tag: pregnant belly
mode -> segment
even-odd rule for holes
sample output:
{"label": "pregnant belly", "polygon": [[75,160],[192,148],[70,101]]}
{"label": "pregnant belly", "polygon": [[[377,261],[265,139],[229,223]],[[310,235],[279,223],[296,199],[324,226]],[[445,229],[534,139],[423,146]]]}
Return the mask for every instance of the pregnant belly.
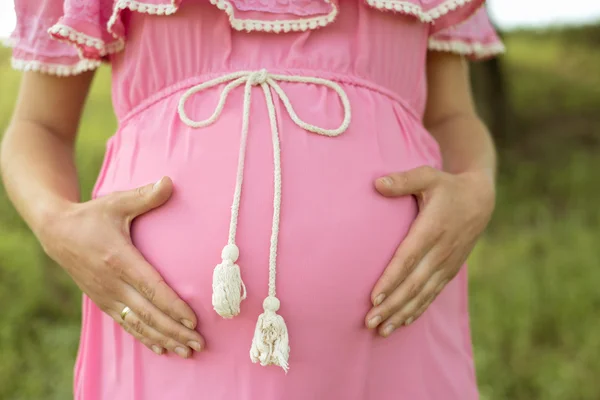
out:
{"label": "pregnant belly", "polygon": [[[370,291],[408,230],[417,213],[416,201],[411,197],[388,199],[376,193],[373,180],[388,172],[405,170],[428,162],[414,135],[424,135],[418,124],[400,123],[401,112],[388,100],[378,95],[366,97],[355,88],[346,88],[353,103],[353,120],[349,130],[335,139],[308,133],[294,124],[285,113],[277,110],[281,134],[282,180],[281,218],[277,251],[277,295],[281,301],[281,312],[291,333],[317,327],[324,337],[341,332],[363,332],[363,319],[370,306]],[[193,129],[181,124],[176,113],[176,99],[167,99],[129,120],[109,142],[109,149],[96,190],[96,196],[144,185],[166,175],[174,181],[174,194],[165,205],[134,220],[132,228],[133,241],[145,257],[162,275],[166,281],[196,312],[208,342],[219,340],[223,321],[211,307],[213,269],[221,260],[221,249],[227,244],[240,140],[240,96],[233,94],[219,120],[207,128]],[[263,101],[253,101],[236,240],[240,250],[239,264],[248,295],[235,322],[240,329],[252,332],[268,290],[269,251],[273,217],[273,154],[270,129]],[[340,111],[325,114],[317,103],[314,110],[298,110],[306,115],[315,115],[321,125],[338,125]],[[210,107],[210,100],[197,99],[192,107]],[[315,94],[325,102],[333,100]]]}

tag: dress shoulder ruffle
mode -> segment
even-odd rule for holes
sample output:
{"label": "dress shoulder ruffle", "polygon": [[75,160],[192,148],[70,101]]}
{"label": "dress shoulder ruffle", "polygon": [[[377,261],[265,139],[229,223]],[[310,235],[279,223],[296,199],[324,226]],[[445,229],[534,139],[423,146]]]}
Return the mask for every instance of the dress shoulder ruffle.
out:
{"label": "dress shoulder ruffle", "polygon": [[[193,0],[16,0],[17,27],[9,40],[9,45],[13,47],[12,67],[21,70],[34,70],[56,75],[72,75],[96,68],[111,54],[121,51],[126,45],[125,27],[122,20],[122,11],[127,10],[146,14],[167,16],[177,12],[183,1],[200,1]],[[475,27],[470,23],[461,28],[459,24],[469,20],[472,15],[475,22],[483,20],[476,13],[486,0],[358,0],[382,12],[390,12],[412,16],[422,22],[430,25],[431,37],[429,44],[430,49],[452,51],[467,54],[494,54],[498,47],[493,29],[479,24]],[[333,22],[340,11],[340,0],[307,0],[299,1],[208,0],[226,14],[232,28],[239,31],[281,33],[310,30],[325,27]],[[468,33],[480,28],[485,30],[480,38],[475,40]],[[489,45],[495,46],[491,51]]]}

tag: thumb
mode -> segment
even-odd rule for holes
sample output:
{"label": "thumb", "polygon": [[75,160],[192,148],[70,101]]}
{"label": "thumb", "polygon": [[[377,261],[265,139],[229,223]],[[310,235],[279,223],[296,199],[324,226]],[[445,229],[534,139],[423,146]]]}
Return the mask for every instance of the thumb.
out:
{"label": "thumb", "polygon": [[389,197],[397,197],[417,194],[426,190],[434,183],[439,176],[440,171],[428,166],[422,166],[407,171],[394,173],[389,174],[376,180],[375,185],[376,189],[383,195]]}
{"label": "thumb", "polygon": [[173,190],[173,184],[170,178],[163,176],[159,181],[127,191],[121,192],[120,197],[117,202],[120,210],[126,215],[133,218],[150,211],[163,205],[171,197]]}

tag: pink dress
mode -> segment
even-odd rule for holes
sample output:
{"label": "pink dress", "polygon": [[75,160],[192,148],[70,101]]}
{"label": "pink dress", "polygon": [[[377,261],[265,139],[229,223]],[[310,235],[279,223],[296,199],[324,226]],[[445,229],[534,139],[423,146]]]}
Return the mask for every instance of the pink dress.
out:
{"label": "pink dress", "polygon": [[84,296],[82,333],[75,371],[74,397],[81,400],[141,400],[174,399],[244,400],[470,400],[478,398],[469,327],[466,272],[464,268],[418,321],[385,339],[364,327],[364,318],[371,306],[369,294],[418,212],[414,198],[386,199],[374,191],[373,180],[384,174],[424,165],[441,166],[440,149],[421,123],[426,101],[426,49],[450,51],[476,58],[490,57],[504,50],[481,7],[482,0],[295,0],[216,0],[76,1],[16,0],[19,24],[13,36],[15,68],[61,75],[75,74],[108,61],[112,66],[113,104],[120,126],[108,142],[104,161],[93,195],[97,197],[147,184],[167,174],[174,180],[175,194],[165,206],[133,221],[133,242],[173,289],[195,310],[208,348],[187,361],[171,354],[157,356],[122,330],[120,326]]}

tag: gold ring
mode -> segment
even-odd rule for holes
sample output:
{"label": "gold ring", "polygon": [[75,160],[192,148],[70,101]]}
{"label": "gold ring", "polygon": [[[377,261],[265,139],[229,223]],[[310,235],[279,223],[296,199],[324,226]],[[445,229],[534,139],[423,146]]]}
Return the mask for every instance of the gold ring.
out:
{"label": "gold ring", "polygon": [[130,311],[131,313],[131,309],[127,306],[125,306],[122,311],[121,310],[120,316],[123,321],[125,320],[125,318]]}

